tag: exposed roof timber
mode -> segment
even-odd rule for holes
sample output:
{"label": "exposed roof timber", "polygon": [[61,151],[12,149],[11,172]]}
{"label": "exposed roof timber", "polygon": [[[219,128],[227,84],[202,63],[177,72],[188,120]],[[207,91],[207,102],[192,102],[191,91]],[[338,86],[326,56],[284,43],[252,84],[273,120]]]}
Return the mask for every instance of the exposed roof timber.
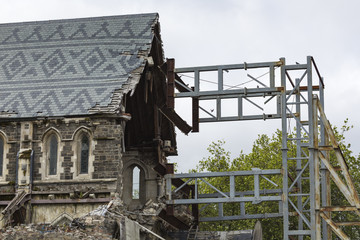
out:
{"label": "exposed roof timber", "polygon": [[175,85],[176,89],[180,92],[187,92],[192,91],[192,89],[188,87],[187,86],[176,72],[175,75]]}
{"label": "exposed roof timber", "polygon": [[[180,92],[189,92],[190,90],[190,88],[186,88],[186,85],[177,73],[175,73],[175,85],[176,89]],[[167,68],[168,66],[166,61],[165,63],[164,63],[159,67],[162,73],[167,74]]]}
{"label": "exposed roof timber", "polygon": [[168,108],[162,107],[164,108],[159,108],[160,112],[167,118],[180,130],[185,134],[187,135],[192,129],[192,127],[187,124],[175,111],[176,110]]}

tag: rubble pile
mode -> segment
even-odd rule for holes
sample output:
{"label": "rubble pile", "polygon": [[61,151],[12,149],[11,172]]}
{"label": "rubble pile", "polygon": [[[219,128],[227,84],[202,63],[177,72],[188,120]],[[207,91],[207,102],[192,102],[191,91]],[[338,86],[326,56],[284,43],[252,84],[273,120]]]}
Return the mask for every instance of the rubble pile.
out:
{"label": "rubble pile", "polygon": [[[117,200],[112,202],[108,207],[107,212],[107,216],[112,216],[106,219],[111,220],[116,219],[116,230],[114,236],[118,237],[117,233],[121,228],[124,229],[124,225],[129,224],[129,221],[135,223],[136,223],[134,227],[139,229],[139,231],[143,236],[146,235],[146,239],[150,240],[155,239],[159,239],[153,231],[158,232],[166,233],[168,229],[172,228],[169,224],[164,221],[159,221],[158,214],[165,208],[165,204],[160,202],[156,203],[151,200],[148,200],[141,209],[131,211],[125,210],[127,209],[124,205],[122,201],[117,199]],[[106,225],[111,226],[111,222]]]}
{"label": "rubble pile", "polygon": [[116,226],[116,219],[108,213],[109,205],[100,206],[100,207],[80,218],[76,218],[68,223],[64,223],[54,226],[47,224],[27,224],[29,225],[22,224],[17,226],[0,229],[0,240],[21,240],[32,239],[61,240],[76,240],[80,239],[93,240],[112,240]]}
{"label": "rubble pile", "polygon": [[0,239],[5,240],[23,240],[30,239],[63,240],[76,240],[80,239],[99,240],[109,240],[113,239],[111,234],[106,233],[101,227],[97,226],[87,226],[83,228],[76,226],[66,225],[68,226],[54,226],[42,224],[31,224],[27,225],[22,225],[0,229]]}
{"label": "rubble pile", "polygon": [[152,229],[154,225],[154,224],[158,218],[157,217],[159,213],[165,206],[165,204],[161,203],[154,203],[154,202],[150,200],[146,202],[146,203],[142,209],[140,209],[132,211],[127,211],[123,205],[122,202],[118,201],[114,202],[110,208],[108,210],[110,214],[117,214],[121,213],[125,216],[132,220],[137,222],[141,225],[150,229]]}
{"label": "rubble pile", "polygon": [[193,225],[194,220],[195,220],[191,213],[190,214],[189,207],[185,205],[176,205],[174,208],[174,215],[180,220],[186,224],[190,226]]}
{"label": "rubble pile", "polygon": [[[192,226],[194,223],[195,218],[194,217],[191,212],[188,205],[175,205],[174,208],[174,216],[175,216],[181,221],[189,226]],[[173,199],[182,199],[190,197],[186,195],[183,192],[179,191],[177,192],[172,194]],[[165,201],[165,199],[161,199],[164,201]]]}
{"label": "rubble pile", "polygon": [[112,201],[107,205],[99,206],[98,208],[79,218],[72,219],[66,218],[59,219],[51,224],[36,224],[22,225],[0,229],[0,240],[7,240],[45,239],[50,240],[76,240],[83,239],[96,240],[119,239],[123,240],[134,239],[140,239],[140,233],[145,234],[147,239],[156,239],[155,235],[153,231],[156,226],[156,230],[165,231],[166,227],[164,222],[159,222],[157,217],[159,213],[165,206],[163,203],[155,203],[151,200],[146,203],[143,208],[133,212],[127,211],[122,201],[117,199]]}

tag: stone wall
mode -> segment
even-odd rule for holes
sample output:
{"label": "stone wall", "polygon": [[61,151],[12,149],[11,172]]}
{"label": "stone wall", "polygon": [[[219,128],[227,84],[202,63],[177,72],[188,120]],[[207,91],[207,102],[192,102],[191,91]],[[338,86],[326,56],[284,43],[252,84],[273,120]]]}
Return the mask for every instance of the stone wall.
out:
{"label": "stone wall", "polygon": [[20,146],[18,143],[19,143],[21,129],[20,124],[15,122],[12,123],[8,122],[10,123],[5,123],[1,124],[0,128],[0,132],[1,136],[4,140],[3,173],[2,177],[0,177],[0,182],[15,182],[16,166],[16,156]]}
{"label": "stone wall", "polygon": [[121,160],[120,162],[122,156],[121,151],[121,147],[123,131],[121,125],[116,124],[112,121],[101,120],[99,121],[100,125],[97,125],[94,134],[94,139],[96,139],[97,143],[94,150],[95,159],[94,164],[94,172],[93,179],[110,178],[117,177],[118,172],[122,169]]}
{"label": "stone wall", "polygon": [[[16,154],[20,149],[31,148],[34,152],[33,180],[36,182],[49,180],[61,180],[88,179],[101,179],[118,178],[118,174],[122,167],[122,155],[121,144],[123,131],[120,123],[113,119],[95,119],[83,118],[83,119],[37,120],[29,123],[32,130],[32,136],[22,136],[21,129],[22,123],[2,123],[0,126],[0,131],[5,143],[4,165],[3,178],[0,178],[0,182],[16,182]],[[57,176],[46,176],[46,156],[44,156],[46,149],[46,136],[54,132],[59,137],[59,167],[57,170]],[[89,136],[91,144],[90,148],[89,165],[89,171],[88,176],[84,175],[80,176],[77,169],[78,154],[76,150],[78,142],[77,135],[80,132],[86,132]]]}

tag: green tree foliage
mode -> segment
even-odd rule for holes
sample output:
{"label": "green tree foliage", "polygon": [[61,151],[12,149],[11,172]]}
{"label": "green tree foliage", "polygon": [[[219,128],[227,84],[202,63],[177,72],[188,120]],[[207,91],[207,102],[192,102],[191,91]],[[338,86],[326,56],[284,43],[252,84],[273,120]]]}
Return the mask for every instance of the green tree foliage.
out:
{"label": "green tree foliage", "polygon": [[[270,137],[264,134],[258,136],[253,145],[252,150],[249,154],[240,153],[239,157],[231,160],[230,152],[226,151],[224,147],[225,141],[212,142],[208,148],[209,156],[200,161],[196,168],[191,172],[208,172],[241,171],[250,170],[254,168],[267,169],[280,169],[282,160],[281,151],[282,135],[279,129]],[[344,134],[353,127],[345,120],[344,124],[340,129],[336,127],[333,128],[337,139],[340,144],[342,151],[357,189],[360,193],[360,157],[355,157],[350,149],[351,145],[346,143]],[[199,223],[202,230],[215,231],[224,231],[244,229],[253,229],[256,220],[236,220],[232,221],[206,222]],[[282,239],[283,226],[282,222],[282,218],[269,218],[261,220],[263,229],[264,239]],[[279,206],[278,202],[264,202],[256,204],[245,203],[246,214],[275,213],[279,212]],[[235,178],[236,192],[252,191],[254,187],[254,176],[242,176]],[[282,179],[281,175],[272,175],[266,177],[279,186],[275,186],[271,183],[263,179],[260,182],[260,189],[282,189]],[[209,183],[221,191],[225,192],[229,192],[229,178],[225,177],[204,179]],[[218,216],[219,204],[200,205],[202,217],[213,217]],[[332,183],[332,205],[344,206],[349,205],[336,186]],[[224,216],[229,216],[240,215],[240,208],[239,203],[228,203],[222,205]],[[347,227],[343,230],[349,235],[351,239],[360,239],[360,227]],[[355,216],[350,215],[346,213],[332,214],[335,221],[342,221],[346,215],[347,220],[355,220]],[[199,192],[204,193],[214,193],[214,189],[209,184],[201,183]],[[296,146],[295,142],[288,142],[288,157],[295,157],[296,153]],[[296,163],[289,161],[289,178],[295,179],[296,175]],[[297,225],[297,217],[291,219],[290,225]],[[336,158],[334,154],[331,154],[332,162]]]}

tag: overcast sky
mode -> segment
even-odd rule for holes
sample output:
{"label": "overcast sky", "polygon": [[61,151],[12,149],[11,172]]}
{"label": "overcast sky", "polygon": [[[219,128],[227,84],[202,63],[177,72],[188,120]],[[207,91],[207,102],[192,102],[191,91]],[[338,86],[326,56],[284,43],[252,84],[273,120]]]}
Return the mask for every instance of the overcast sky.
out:
{"label": "overcast sky", "polygon": [[[281,57],[285,57],[288,63],[306,63],[306,56],[310,55],[314,57],[325,80],[325,103],[326,113],[331,123],[340,126],[346,117],[355,128],[345,136],[352,145],[352,149],[357,156],[360,151],[360,115],[359,111],[360,99],[360,21],[359,13],[360,1],[356,0],[337,1],[339,0],[304,0],[300,1],[278,0],[183,0],[179,1],[149,0],[138,1],[108,0],[1,0],[0,23],[100,16],[155,12],[159,12],[162,38],[166,57],[175,59],[176,67],[240,63],[247,62],[277,61]],[[280,121],[276,120],[261,121],[201,124],[199,133],[191,133],[187,137],[178,131],[178,146],[179,156],[170,160],[178,162],[180,172],[195,167],[197,161],[207,156],[206,148],[213,141],[220,139],[226,140],[226,147],[235,158],[243,149],[245,153],[249,153],[253,142],[260,133],[270,134],[280,127]],[[181,112],[191,107],[180,102],[175,108]]]}

